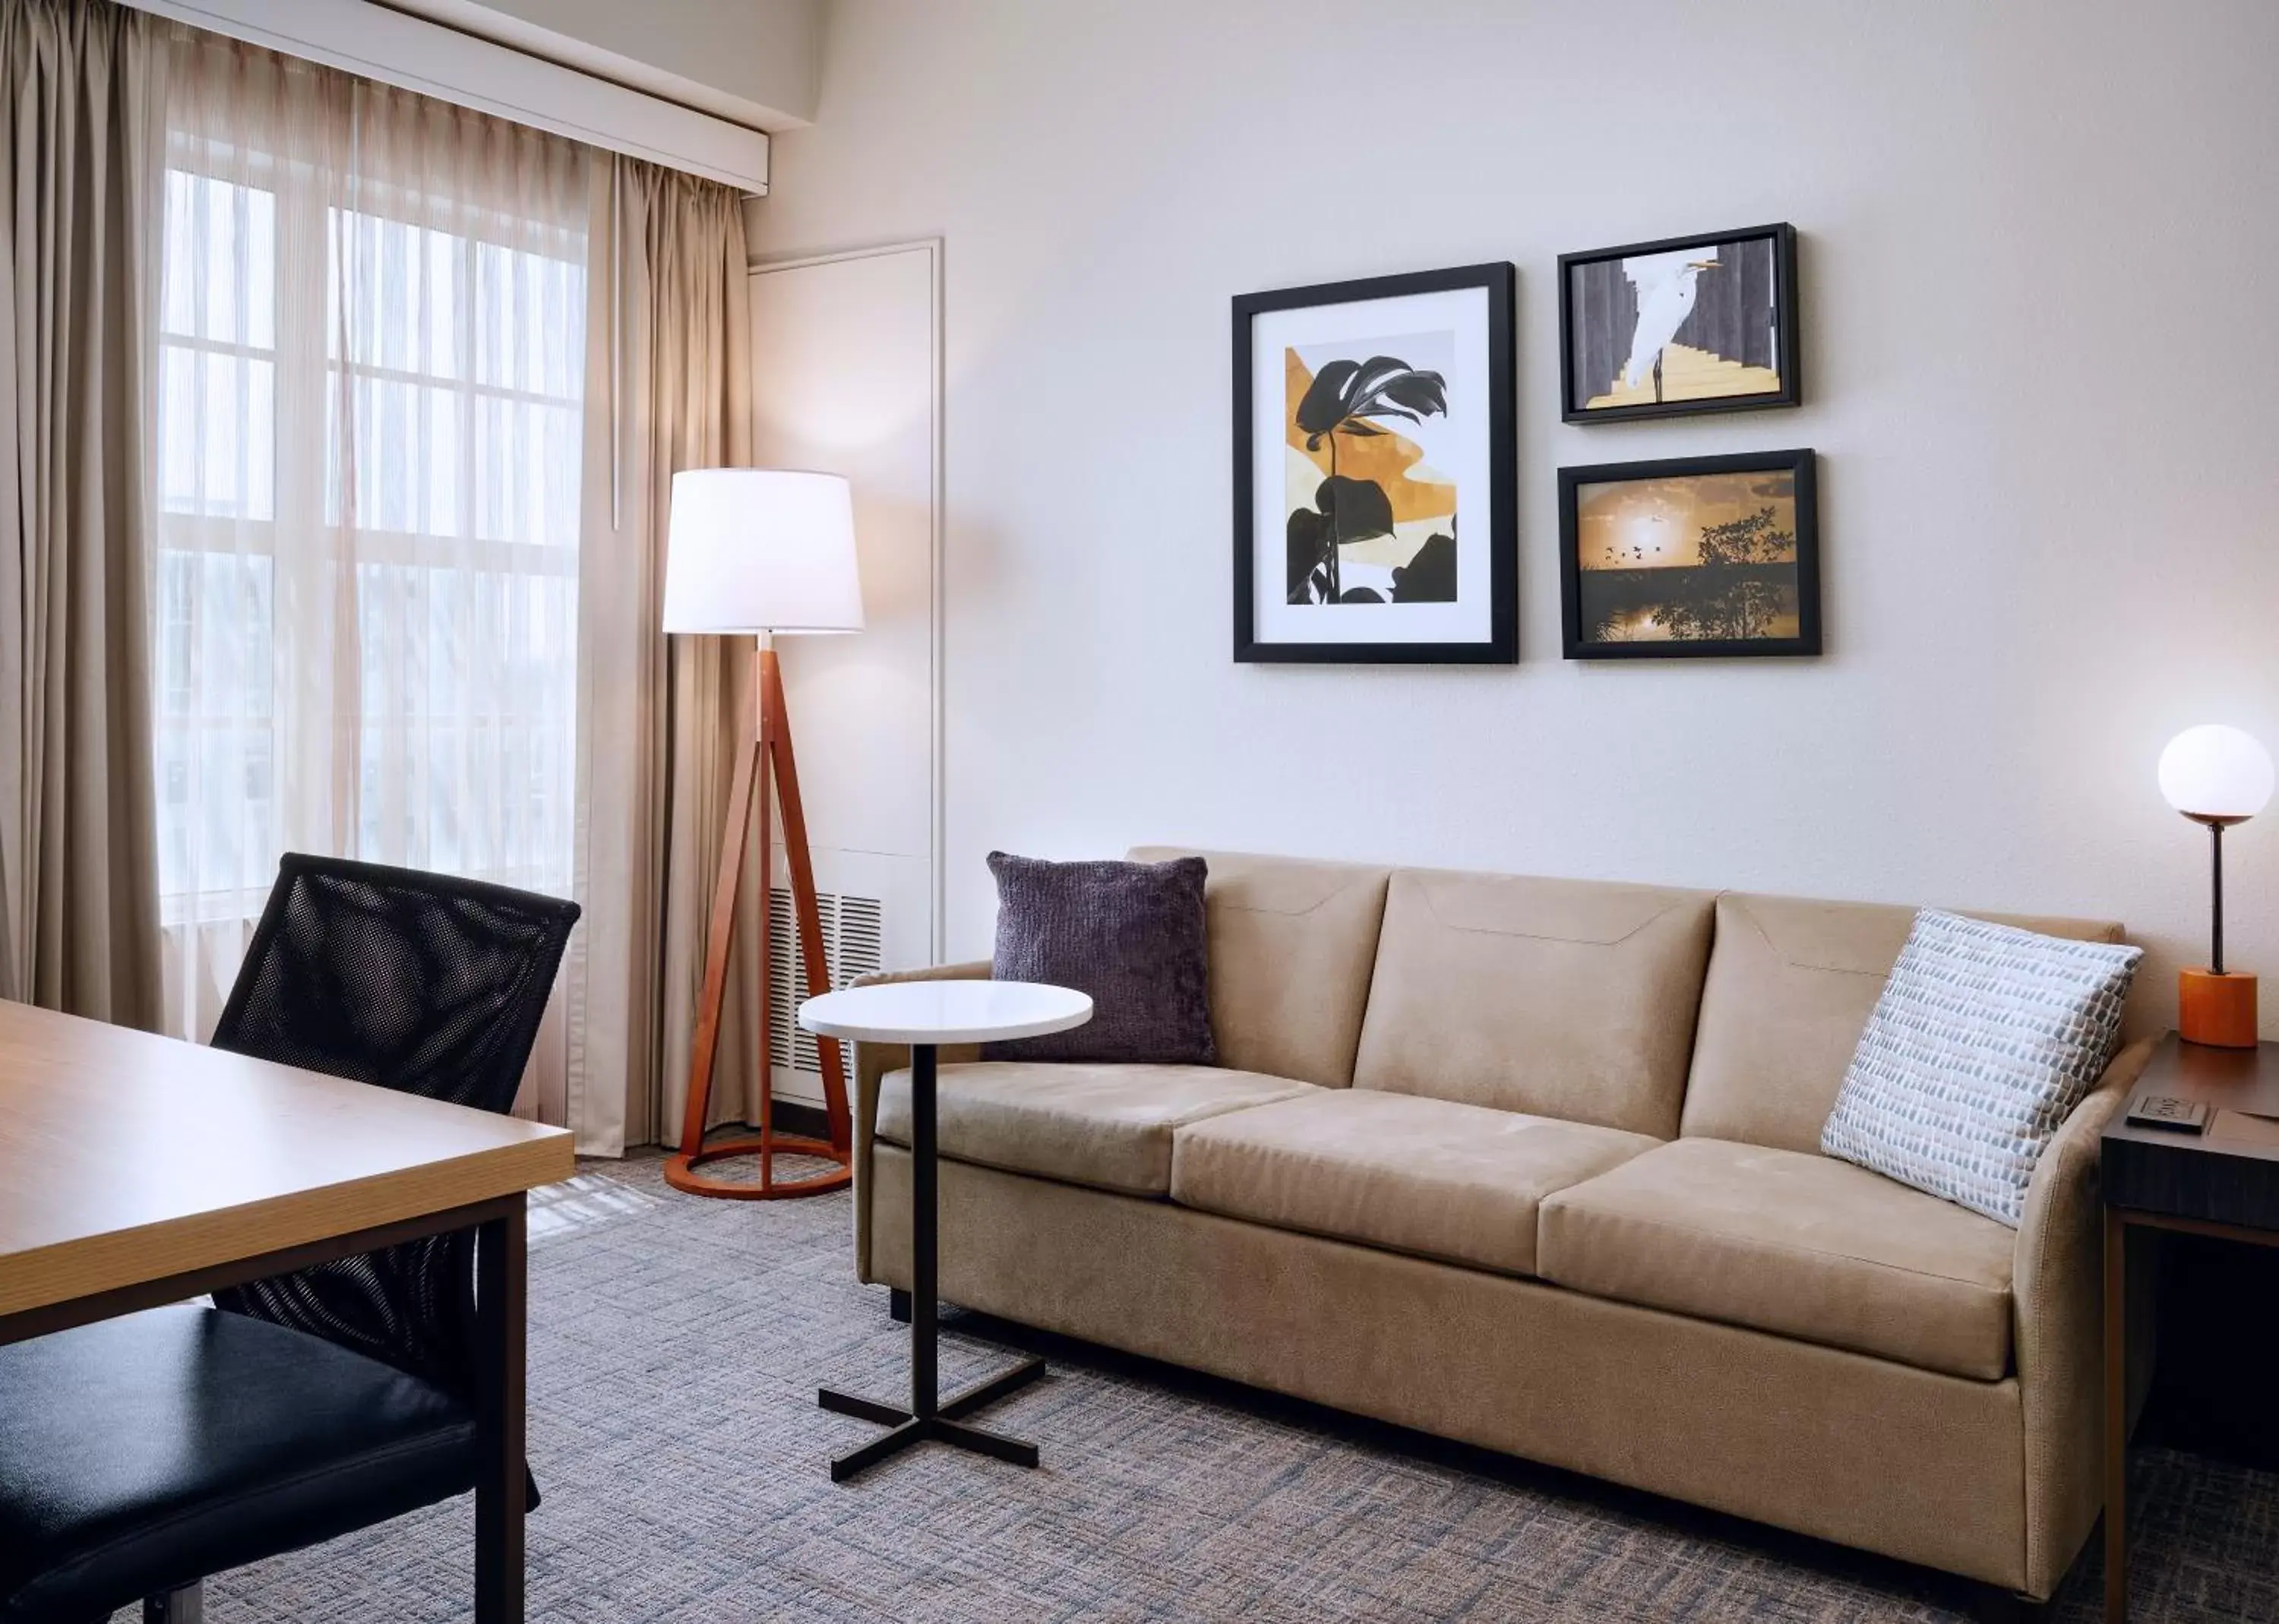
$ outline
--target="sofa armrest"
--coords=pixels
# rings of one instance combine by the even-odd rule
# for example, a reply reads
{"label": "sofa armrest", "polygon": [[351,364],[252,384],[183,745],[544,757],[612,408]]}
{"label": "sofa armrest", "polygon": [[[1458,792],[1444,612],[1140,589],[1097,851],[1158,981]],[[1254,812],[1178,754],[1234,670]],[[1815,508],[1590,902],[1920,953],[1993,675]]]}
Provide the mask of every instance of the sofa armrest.
{"label": "sofa armrest", "polygon": [[[852,1102],[855,1191],[855,1246],[857,1279],[871,1282],[871,1176],[874,1131],[881,1083],[886,1076],[910,1064],[908,1046],[860,1042],[854,1045],[855,1097]],[[983,961],[875,974],[860,977],[851,984],[860,986],[932,980],[991,980],[992,963]],[[945,1063],[978,1060],[978,1046],[943,1046],[938,1058]]]}
{"label": "sofa armrest", "polygon": [[2025,1445],[2027,1594],[2046,1597],[2063,1576],[2099,1513],[2102,1498],[2103,1292],[2103,1225],[2099,1177],[2101,1135],[2122,1105],[2152,1053],[2149,1039],[2124,1048],[2064,1124],[2042,1157],[2029,1189],[2014,1259],[2014,1334]]}

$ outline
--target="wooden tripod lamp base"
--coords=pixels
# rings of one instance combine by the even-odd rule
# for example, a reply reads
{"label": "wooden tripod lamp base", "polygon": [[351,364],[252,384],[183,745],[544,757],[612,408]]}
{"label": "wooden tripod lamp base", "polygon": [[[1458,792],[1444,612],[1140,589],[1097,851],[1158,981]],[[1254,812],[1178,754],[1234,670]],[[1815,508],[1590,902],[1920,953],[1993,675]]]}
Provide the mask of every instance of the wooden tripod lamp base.
{"label": "wooden tripod lamp base", "polygon": [[[666,1161],[664,1176],[670,1186],[685,1193],[729,1199],[784,1199],[824,1193],[849,1187],[852,1177],[851,1165],[843,1161],[823,1172],[787,1178],[772,1178],[773,1158],[779,1154],[836,1160],[840,1153],[825,1141],[793,1134],[758,1134],[710,1145],[694,1154],[678,1152]],[[760,1177],[755,1181],[721,1180],[694,1171],[708,1163],[743,1156],[759,1157]]]}
{"label": "wooden tripod lamp base", "polygon": [[[770,632],[849,632],[864,625],[848,484],[835,474],[713,467],[674,474],[663,607],[665,632],[756,635],[753,733],[738,747],[709,926],[680,1142],[664,1169],[668,1184],[689,1193],[741,1200],[808,1196],[843,1188],[852,1181],[851,1128],[840,1043],[833,1038],[817,1039],[828,1128],[828,1139],[774,1131],[769,984],[773,809],[780,804],[794,918],[808,998],[829,992],[829,971],[779,666]],[[757,1046],[759,1133],[708,1145],[705,1138],[741,877],[756,813],[758,943],[748,957],[762,980]],[[701,1170],[712,1163],[749,1156],[757,1160],[757,1179],[726,1180]],[[824,1161],[823,1170],[779,1177],[779,1155]]]}
{"label": "wooden tripod lamp base", "polygon": [[[760,895],[756,962],[765,968],[771,957],[771,801],[780,799],[794,908],[810,998],[829,991],[827,962],[777,654],[763,641],[755,667],[756,731],[739,748],[708,932],[707,951],[680,1143],[664,1169],[668,1184],[688,1193],[739,1199],[773,1199],[818,1194],[847,1187],[852,1177],[851,1137],[839,1041],[817,1038],[830,1139],[774,1132],[771,1077],[771,1020],[764,968],[758,1036],[760,1129],[758,1135],[706,1145],[705,1131],[743,859],[756,811]],[[746,1156],[757,1157],[756,1180],[723,1180],[697,1170],[708,1164]],[[781,1155],[818,1159],[834,1165],[787,1179],[776,1176],[775,1159]]]}

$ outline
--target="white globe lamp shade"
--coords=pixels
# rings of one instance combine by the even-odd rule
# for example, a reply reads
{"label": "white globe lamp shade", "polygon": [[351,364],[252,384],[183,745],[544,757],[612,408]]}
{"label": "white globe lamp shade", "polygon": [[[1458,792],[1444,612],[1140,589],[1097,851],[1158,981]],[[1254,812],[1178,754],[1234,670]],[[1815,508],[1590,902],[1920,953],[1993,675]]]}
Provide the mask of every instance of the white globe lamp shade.
{"label": "white globe lamp shade", "polygon": [[662,620],[664,632],[724,634],[856,632],[864,624],[848,482],[840,476],[806,471],[720,468],[682,471],[673,475]]}
{"label": "white globe lamp shade", "polygon": [[2220,724],[2205,724],[2186,730],[2169,742],[2159,760],[2158,775],[2162,795],[2175,810],[2195,819],[2236,823],[2262,812],[2275,791],[2275,770],[2271,757],[2259,742],[2239,729]]}

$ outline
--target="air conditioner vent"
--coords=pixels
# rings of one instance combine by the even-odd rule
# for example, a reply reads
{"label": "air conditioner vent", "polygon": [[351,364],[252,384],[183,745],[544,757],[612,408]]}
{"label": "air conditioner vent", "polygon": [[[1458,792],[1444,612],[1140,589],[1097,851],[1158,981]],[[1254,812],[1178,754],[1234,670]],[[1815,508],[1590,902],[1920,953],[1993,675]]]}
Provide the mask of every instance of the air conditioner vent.
{"label": "air conditioner vent", "polygon": [[[804,954],[798,940],[794,906],[788,888],[777,888],[771,892],[769,991],[771,1063],[778,1069],[819,1075],[819,1061],[814,1036],[796,1027],[796,1009],[808,995]],[[881,969],[883,911],[879,899],[822,892],[817,898],[829,969],[829,984],[834,991]]]}

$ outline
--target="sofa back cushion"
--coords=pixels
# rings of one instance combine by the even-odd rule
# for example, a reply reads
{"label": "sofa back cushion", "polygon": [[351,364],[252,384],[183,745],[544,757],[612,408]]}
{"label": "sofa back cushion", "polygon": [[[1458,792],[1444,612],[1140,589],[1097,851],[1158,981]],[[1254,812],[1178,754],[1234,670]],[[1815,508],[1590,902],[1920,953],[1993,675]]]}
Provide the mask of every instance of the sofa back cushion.
{"label": "sofa back cushion", "polygon": [[[1715,930],[1682,1121],[1683,1134],[1815,1153],[1860,1038],[1919,911],[1912,907],[1826,901],[1727,892],[1716,900]],[[2122,927],[2109,922],[1975,913],[1968,915],[2075,940],[2119,941]]]}
{"label": "sofa back cushion", "polygon": [[1669,1138],[1676,1135],[1710,936],[1714,893],[1608,883],[1400,869],[1392,876],[1354,1083],[1355,1086],[1428,1096]]}
{"label": "sofa back cushion", "polygon": [[1390,870],[1381,867],[1145,846],[1128,854],[1134,861],[1158,862],[1199,854],[1208,864],[1205,893],[1211,1023],[1220,1066],[1334,1087],[1351,1084]]}

